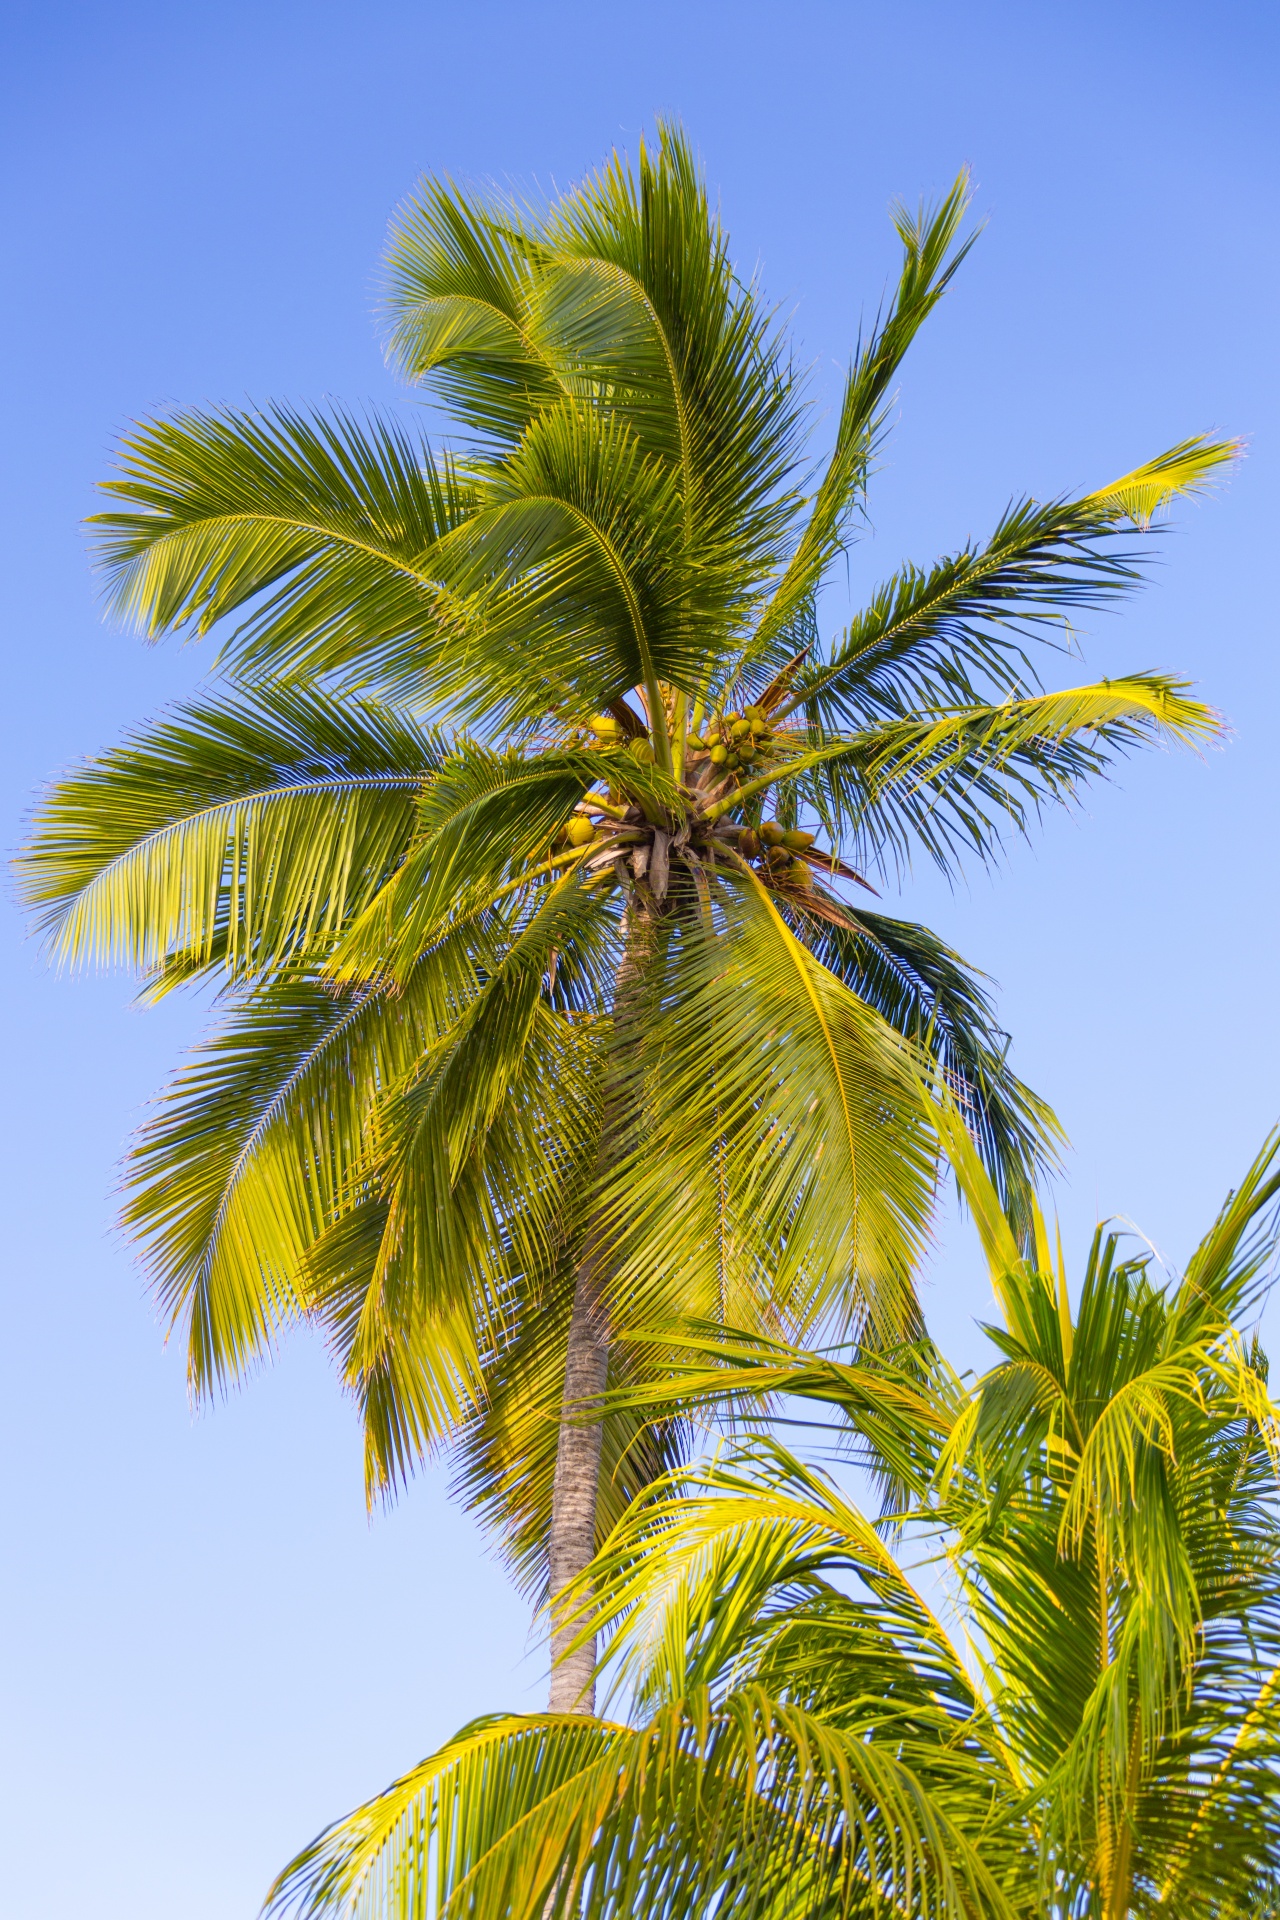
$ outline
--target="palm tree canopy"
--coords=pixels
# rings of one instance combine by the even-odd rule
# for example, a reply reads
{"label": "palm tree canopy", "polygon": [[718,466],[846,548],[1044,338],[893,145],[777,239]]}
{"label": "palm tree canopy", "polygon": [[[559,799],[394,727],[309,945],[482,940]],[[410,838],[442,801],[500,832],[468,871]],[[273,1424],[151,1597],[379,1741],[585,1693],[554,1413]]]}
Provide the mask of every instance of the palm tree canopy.
{"label": "palm tree canopy", "polygon": [[1280,1754],[1280,1410],[1267,1393],[1265,1356],[1244,1330],[1276,1252],[1280,1136],[1269,1141],[1180,1276],[1161,1286],[1117,1230],[1098,1228],[1075,1299],[1042,1225],[1026,1255],[961,1126],[943,1127],[985,1244],[997,1303],[996,1364],[976,1382],[959,1379],[930,1345],[851,1359],[722,1341],[676,1390],[709,1403],[782,1392],[825,1405],[822,1432],[880,1478],[890,1504],[871,1520],[831,1475],[765,1436],[673,1474],[633,1506],[580,1586],[580,1606],[613,1634],[609,1660],[633,1717],[583,1723],[530,1715],[480,1722],[302,1853],[275,1885],[267,1910],[305,1915],[470,1914],[910,1914],[1235,1917],[1273,1912],[1280,1882],[1275,1783]]}
{"label": "palm tree canopy", "polygon": [[[1049,1111],[1012,1074],[983,982],[927,930],[858,905],[868,881],[923,853],[953,874],[1142,742],[1209,738],[1215,719],[1178,681],[1153,672],[1046,693],[1029,649],[1137,579],[1137,542],[1165,501],[1199,487],[1234,449],[1195,439],[1086,497],[1012,504],[987,542],[892,577],[841,635],[821,638],[818,594],[859,513],[901,358],[965,255],[963,180],[934,210],[897,215],[904,260],[895,297],[853,355],[829,454],[809,479],[804,396],[777,319],[738,275],[686,141],[668,128],[632,171],[619,161],[543,210],[429,182],[393,230],[386,288],[392,359],[450,411],[458,444],[440,454],[402,420],[273,408],[154,419],[129,435],[95,533],[114,608],[150,634],[220,632],[229,684],[156,723],[52,790],[24,860],[24,881],[60,956],[138,965],[153,993],[205,979],[227,1000],[222,1027],[177,1079],[137,1143],[127,1209],[166,1311],[185,1328],[196,1393],[238,1374],[299,1314],[319,1323],[364,1411],[370,1492],[393,1486],[428,1446],[463,1431],[462,1476],[535,1586],[541,1579],[575,1259],[587,1225],[609,1247],[609,1311],[618,1326],[705,1319],[797,1341],[834,1314],[899,1339],[913,1322],[910,1276],[930,1219],[937,1138],[918,1074],[951,1088],[1003,1198],[1018,1210],[1056,1133]],[[678,1423],[656,1426],[618,1404],[606,1433],[601,1532],[680,1448]],[[620,1042],[614,986],[642,922],[645,988]],[[615,1351],[615,1385],[651,1379],[667,1357],[641,1342]]]}

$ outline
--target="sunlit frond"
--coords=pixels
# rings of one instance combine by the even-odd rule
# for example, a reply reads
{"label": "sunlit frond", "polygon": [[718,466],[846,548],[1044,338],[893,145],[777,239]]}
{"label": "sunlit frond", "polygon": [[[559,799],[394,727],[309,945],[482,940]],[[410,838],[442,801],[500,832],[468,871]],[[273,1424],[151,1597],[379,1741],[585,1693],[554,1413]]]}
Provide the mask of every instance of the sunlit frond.
{"label": "sunlit frond", "polygon": [[261,973],[330,942],[336,931],[374,897],[398,866],[412,838],[419,800],[445,756],[440,737],[387,708],[353,701],[338,703],[314,691],[264,687],[254,694],[201,699],[152,726],[50,788],[19,866],[23,887],[60,959],[90,964],[123,961],[148,971],[169,963]]}
{"label": "sunlit frond", "polygon": [[699,1692],[660,1712],[641,1730],[573,1717],[517,1717],[479,1722],[350,1818],[325,1832],[286,1869],[269,1895],[267,1913],[368,1919],[390,1913],[419,1918],[457,1910],[531,1917],[663,1913],[685,1920],[707,1912],[757,1917],[803,1912],[866,1914],[886,1906],[896,1914],[941,1920],[1010,1911],[970,1834],[986,1812],[992,1842],[991,1795],[967,1757],[874,1740],[874,1706],[857,1729],[837,1729],[758,1688],[748,1688],[713,1709]]}
{"label": "sunlit frond", "polygon": [[744,654],[743,665],[753,667],[770,658],[780,636],[792,634],[798,614],[808,606],[844,541],[848,520],[865,488],[870,461],[882,426],[889,386],[919,328],[936,305],[976,238],[953,245],[970,198],[968,175],[963,173],[936,209],[921,208],[915,216],[899,207],[895,222],[905,251],[901,276],[888,312],[857,350],[845,384],[833,453],[814,495],[796,550],[774,592]]}
{"label": "sunlit frond", "polygon": [[913,1049],[802,946],[754,875],[735,871],[718,889],[715,919],[691,918],[665,940],[653,982],[653,1008],[637,1038],[628,1096],[642,1117],[636,1142],[609,1170],[601,1207],[614,1250],[613,1292],[629,1318],[654,1325],[651,1303],[682,1301],[686,1312],[741,1328],[800,1333],[827,1312],[869,1315],[887,1331],[912,1323],[911,1261],[926,1232],[932,1201],[934,1146],[913,1075]]}

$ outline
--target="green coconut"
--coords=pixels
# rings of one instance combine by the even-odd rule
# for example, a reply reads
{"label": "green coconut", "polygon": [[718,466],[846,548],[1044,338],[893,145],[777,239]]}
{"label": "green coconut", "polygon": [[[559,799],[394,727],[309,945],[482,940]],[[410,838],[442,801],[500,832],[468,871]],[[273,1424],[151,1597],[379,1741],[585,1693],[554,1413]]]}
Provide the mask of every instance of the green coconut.
{"label": "green coconut", "polygon": [[816,837],[813,833],[799,829],[791,829],[783,833],[780,844],[795,852],[802,852],[813,846]]}
{"label": "green coconut", "polygon": [[770,820],[762,823],[760,830],[760,836],[765,845],[771,847],[782,846],[786,832],[776,820]]}

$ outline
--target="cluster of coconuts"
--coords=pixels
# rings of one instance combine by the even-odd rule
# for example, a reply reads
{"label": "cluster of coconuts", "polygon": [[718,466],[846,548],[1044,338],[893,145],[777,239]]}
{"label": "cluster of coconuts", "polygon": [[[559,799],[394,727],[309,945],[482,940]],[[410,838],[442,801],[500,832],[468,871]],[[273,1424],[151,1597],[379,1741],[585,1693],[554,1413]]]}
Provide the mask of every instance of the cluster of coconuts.
{"label": "cluster of coconuts", "polygon": [[[625,731],[621,723],[611,714],[601,714],[593,717],[588,723],[588,729],[600,745],[611,746],[623,743],[625,739]],[[633,757],[643,763],[650,764],[656,759],[651,741],[643,735],[635,735],[626,743]]]}
{"label": "cluster of coconuts", "polygon": [[739,714],[735,712],[707,716],[700,735],[691,736],[690,744],[695,750],[706,751],[714,767],[734,774],[766,753],[774,737],[764,710],[758,706],[749,705]]}
{"label": "cluster of coconuts", "polygon": [[738,852],[750,859],[763,854],[763,862],[772,876],[802,887],[812,886],[812,876],[808,864],[800,856],[815,843],[815,834],[800,828],[785,828],[776,820],[762,822],[758,832],[749,828],[738,837]]}

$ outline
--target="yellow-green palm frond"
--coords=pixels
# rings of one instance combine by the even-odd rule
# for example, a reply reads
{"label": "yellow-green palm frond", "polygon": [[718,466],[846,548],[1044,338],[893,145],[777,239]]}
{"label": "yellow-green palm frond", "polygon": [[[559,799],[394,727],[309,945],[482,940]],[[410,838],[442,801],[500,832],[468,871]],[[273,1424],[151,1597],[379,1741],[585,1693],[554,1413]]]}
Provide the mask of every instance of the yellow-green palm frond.
{"label": "yellow-green palm frond", "polygon": [[223,654],[239,671],[308,678],[324,674],[430,697],[436,668],[463,642],[463,627],[431,561],[437,543],[471,511],[471,497],[449,461],[436,462],[425,444],[392,421],[334,412],[309,416],[281,406],[258,412],[187,413],[138,425],[122,443],[118,474],[103,490],[120,505],[90,520],[113,609],[152,636],[186,629],[201,635],[236,615],[242,618]]}
{"label": "yellow-green palm frond", "polygon": [[889,386],[918,330],[942,296],[977,236],[955,244],[970,198],[968,174],[963,172],[935,209],[920,208],[916,216],[899,207],[894,221],[905,251],[899,283],[887,313],[875,325],[865,343],[860,340],[844,387],[834,449],[813,496],[796,549],[771,596],[743,657],[743,666],[756,670],[785,653],[846,536],[848,523],[866,486],[870,463],[883,426]]}
{"label": "yellow-green palm frond", "polygon": [[935,1148],[910,1045],[802,946],[755,876],[737,868],[718,886],[711,920],[694,916],[664,934],[652,981],[652,1003],[637,1018],[624,1086],[633,1121],[604,1177],[601,1205],[615,1276],[610,1285],[620,1314],[633,1324],[656,1325],[678,1300],[684,1313],[751,1331],[802,1333],[827,1315],[867,1315],[887,1332],[913,1324],[912,1272],[932,1215]]}
{"label": "yellow-green palm frond", "polygon": [[38,811],[33,833],[18,865],[24,891],[59,958],[84,964],[124,962],[148,972],[176,963],[186,976],[209,967],[236,976],[265,973],[329,946],[337,931],[372,900],[396,870],[412,840],[420,797],[444,759],[441,737],[391,709],[353,701],[339,703],[314,690],[262,687],[254,693],[202,698],[53,785]]}
{"label": "yellow-green palm frond", "polygon": [[908,863],[913,848],[920,847],[946,872],[967,854],[991,859],[1010,835],[1025,835],[1047,805],[1072,804],[1087,784],[1106,775],[1114,761],[1139,747],[1170,743],[1198,746],[1220,738],[1220,721],[1212,709],[1190,696],[1187,683],[1151,672],[986,704],[971,702],[884,722],[862,733],[799,750],[781,764],[770,785],[792,785],[862,869]]}
{"label": "yellow-green palm frond", "polygon": [[756,1920],[799,1911],[859,1915],[882,1909],[932,1920],[1003,1916],[1011,1911],[972,1836],[987,1815],[988,1845],[996,1847],[991,1797],[967,1757],[875,1742],[873,1708],[859,1732],[836,1729],[760,1688],[747,1688],[715,1707],[697,1690],[638,1729],[578,1717],[511,1717],[478,1722],[365,1807],[321,1835],[282,1874],[268,1896],[267,1913],[364,1920],[388,1913],[419,1917],[459,1912],[598,1917],[661,1911],[681,1920],[713,1910]]}

